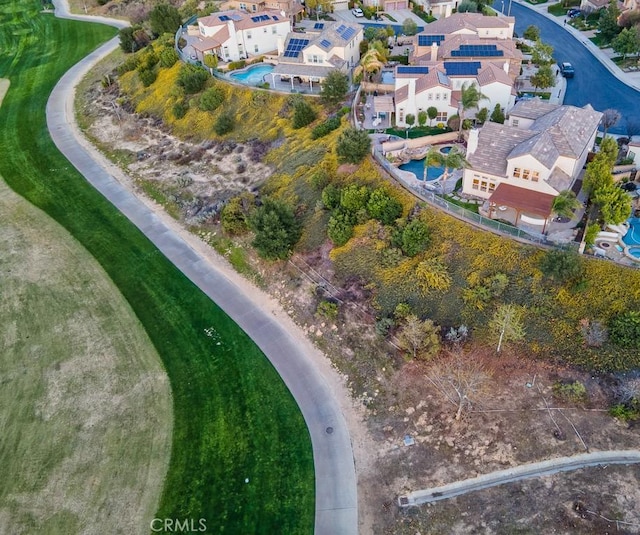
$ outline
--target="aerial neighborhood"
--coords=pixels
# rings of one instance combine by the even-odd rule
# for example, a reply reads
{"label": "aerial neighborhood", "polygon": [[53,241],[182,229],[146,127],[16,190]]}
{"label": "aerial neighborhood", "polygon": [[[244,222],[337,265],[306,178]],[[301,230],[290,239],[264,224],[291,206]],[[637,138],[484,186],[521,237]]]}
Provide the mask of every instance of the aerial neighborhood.
{"label": "aerial neighborhood", "polygon": [[0,284],[3,294],[0,309],[0,533],[92,533],[266,533],[336,535],[403,533],[558,533],[567,534],[640,533],[640,7],[637,0],[214,0],[88,0],[78,3],[19,0],[0,6]]}

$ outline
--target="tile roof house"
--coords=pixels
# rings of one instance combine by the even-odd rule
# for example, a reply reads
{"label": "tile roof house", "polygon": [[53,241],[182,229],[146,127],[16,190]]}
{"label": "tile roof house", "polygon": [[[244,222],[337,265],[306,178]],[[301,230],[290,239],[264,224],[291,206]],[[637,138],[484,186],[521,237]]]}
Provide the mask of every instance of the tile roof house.
{"label": "tile roof house", "polygon": [[481,129],[470,131],[467,153],[468,168],[463,171],[463,194],[486,199],[491,203],[512,206],[519,203],[547,206],[561,191],[571,189],[587,160],[587,156],[594,145],[602,114],[588,105],[582,108],[572,106],[548,104],[537,99],[519,102],[511,111],[507,125],[488,122]]}
{"label": "tile roof house", "polygon": [[278,11],[271,11],[267,10],[256,14],[239,11],[229,11],[217,12],[197,20],[197,28],[189,27],[190,43],[196,51],[198,59],[202,60],[204,54],[214,54],[224,61],[234,61],[264,54],[277,52],[279,43],[284,40],[291,29],[290,20]]}
{"label": "tile roof house", "polygon": [[304,6],[297,0],[225,0],[219,6],[220,11],[234,10],[238,10],[254,14],[262,12],[266,10],[274,10],[282,13],[289,18],[292,23],[301,19],[304,11]]}
{"label": "tile roof house", "polygon": [[363,27],[358,24],[332,22],[316,23],[317,28],[309,29],[304,33],[289,33],[278,49],[277,64],[271,74],[275,81],[276,76],[282,80],[298,78],[309,83],[320,82],[333,70],[338,70],[349,75],[360,59],[360,44],[364,37]]}
{"label": "tile roof house", "polygon": [[431,35],[445,35],[462,34],[471,35],[482,38],[507,39],[512,39],[515,25],[515,17],[501,17],[485,16],[480,13],[456,13],[433,22],[428,25],[423,33]]}

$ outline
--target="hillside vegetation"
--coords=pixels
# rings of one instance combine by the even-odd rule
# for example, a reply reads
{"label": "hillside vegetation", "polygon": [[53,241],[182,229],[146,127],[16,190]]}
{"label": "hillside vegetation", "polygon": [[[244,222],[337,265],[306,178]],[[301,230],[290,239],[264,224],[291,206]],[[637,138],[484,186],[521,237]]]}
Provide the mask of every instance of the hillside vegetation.
{"label": "hillside vegetation", "polygon": [[[330,255],[339,282],[358,280],[371,294],[371,303],[378,317],[392,327],[400,325],[395,308],[400,304],[446,328],[466,324],[476,340],[495,344],[496,335],[489,323],[499,306],[510,303],[522,311],[526,334],[520,350],[544,358],[561,360],[598,370],[620,370],[640,366],[638,347],[607,338],[607,327],[629,311],[640,310],[640,272],[610,263],[524,245],[474,228],[426,206],[416,208],[413,197],[391,183],[368,158],[358,166],[340,167],[335,149],[336,141],[347,125],[344,117],[341,128],[318,140],[312,139],[312,129],[328,115],[318,100],[311,101],[320,118],[305,128],[291,128],[294,97],[238,87],[211,80],[206,85],[220,88],[228,105],[211,112],[198,110],[198,94],[191,95],[185,116],[177,119],[170,109],[176,99],[185,98],[177,83],[181,66],[177,64],[169,69],[158,68],[157,81],[145,89],[135,71],[126,72],[120,79],[121,90],[133,101],[136,111],[160,117],[178,135],[205,139],[215,136],[215,124],[223,113],[232,113],[235,127],[224,136],[240,141],[258,137],[271,145],[265,160],[276,168],[260,193],[279,198],[290,204],[304,226],[296,251],[309,253],[327,241],[327,227],[334,245]],[[395,221],[382,221],[367,212],[367,198],[380,187],[403,206]],[[419,250],[408,252],[402,245],[404,229],[418,220],[428,229],[428,238]],[[338,201],[332,206],[330,196],[338,199],[352,185],[366,186],[362,204],[350,211]]]}

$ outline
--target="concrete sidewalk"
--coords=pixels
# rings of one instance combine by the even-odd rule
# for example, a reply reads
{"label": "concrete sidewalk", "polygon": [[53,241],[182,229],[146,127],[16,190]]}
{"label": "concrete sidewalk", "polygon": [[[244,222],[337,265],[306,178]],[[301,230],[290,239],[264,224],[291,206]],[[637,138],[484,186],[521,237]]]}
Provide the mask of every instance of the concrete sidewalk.
{"label": "concrete sidewalk", "polygon": [[[621,70],[611,59],[607,51],[599,49],[588,37],[587,33],[576,29],[570,25],[568,17],[557,17],[547,12],[548,4],[541,4],[533,5],[523,0],[512,0],[525,8],[535,11],[544,16],[575,36],[590,52],[596,58],[617,78],[628,86],[640,91],[640,71],[632,72],[626,72]],[[499,17],[502,14],[498,13]]]}

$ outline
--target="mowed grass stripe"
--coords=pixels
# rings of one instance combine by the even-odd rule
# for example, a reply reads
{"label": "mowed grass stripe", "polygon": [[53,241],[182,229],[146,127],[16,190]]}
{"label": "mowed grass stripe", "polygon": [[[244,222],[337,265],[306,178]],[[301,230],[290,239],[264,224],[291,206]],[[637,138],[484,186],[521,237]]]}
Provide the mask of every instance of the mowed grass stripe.
{"label": "mowed grass stripe", "polygon": [[[114,33],[111,28],[55,19],[41,14],[38,23],[38,35],[43,36],[35,46],[22,46],[18,40],[14,47],[21,59],[12,63],[12,50],[0,58],[0,71],[11,79],[11,87],[0,110],[0,171],[12,188],[58,221],[98,260],[135,311],[162,359],[170,379],[174,401],[174,431],[171,460],[158,517],[205,519],[210,532],[247,533],[311,533],[314,514],[314,478],[310,439],[297,405],[268,360],[238,327],[156,250],[154,246],[76,173],[54,147],[47,133],[44,112],[46,99],[56,80],[77,60]],[[204,331],[213,327],[210,337]]]}

